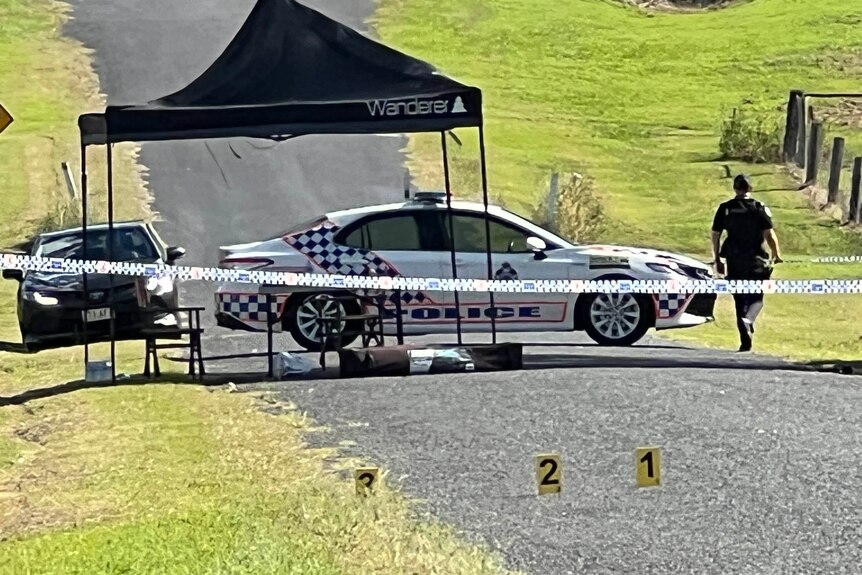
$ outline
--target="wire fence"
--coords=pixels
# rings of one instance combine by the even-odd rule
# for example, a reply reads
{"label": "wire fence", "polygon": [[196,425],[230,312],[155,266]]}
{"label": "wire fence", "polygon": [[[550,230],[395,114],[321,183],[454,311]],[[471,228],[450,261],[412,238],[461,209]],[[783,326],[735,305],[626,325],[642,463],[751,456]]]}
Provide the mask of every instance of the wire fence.
{"label": "wire fence", "polygon": [[822,193],[825,207],[830,206],[840,211],[840,218],[846,222],[859,223],[862,212],[860,208],[860,181],[862,177],[862,93],[807,93],[797,90],[792,90],[788,100],[783,156],[786,162],[795,166],[803,180],[804,185]]}

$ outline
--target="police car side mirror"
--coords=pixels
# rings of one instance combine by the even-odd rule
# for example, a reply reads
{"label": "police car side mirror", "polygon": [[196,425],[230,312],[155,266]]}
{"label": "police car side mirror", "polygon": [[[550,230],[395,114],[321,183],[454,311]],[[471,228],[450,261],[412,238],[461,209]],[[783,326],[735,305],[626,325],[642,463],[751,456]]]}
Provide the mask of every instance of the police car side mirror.
{"label": "police car side mirror", "polygon": [[167,264],[173,264],[177,260],[181,258],[185,255],[186,251],[184,248],[177,246],[172,246],[167,248]]}
{"label": "police car side mirror", "polygon": [[547,247],[546,243],[541,238],[535,237],[529,237],[526,241],[528,247],[535,252],[544,251]]}
{"label": "police car side mirror", "polygon": [[535,237],[529,237],[526,241],[527,245],[534,253],[535,259],[540,260],[546,258],[544,252],[547,247],[546,243],[541,238]]}

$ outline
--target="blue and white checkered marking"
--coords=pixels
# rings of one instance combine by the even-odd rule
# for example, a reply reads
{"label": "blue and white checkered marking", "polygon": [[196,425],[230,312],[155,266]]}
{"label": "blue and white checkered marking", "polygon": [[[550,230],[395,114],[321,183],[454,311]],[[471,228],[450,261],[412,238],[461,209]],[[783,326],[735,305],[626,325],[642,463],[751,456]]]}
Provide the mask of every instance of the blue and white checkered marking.
{"label": "blue and white checkered marking", "polygon": [[[230,315],[242,321],[259,322],[267,322],[267,313],[266,294],[217,294],[217,300],[220,311]],[[272,296],[272,300],[270,310],[274,318],[278,317],[279,305],[285,301],[286,296]]]}
{"label": "blue and white checkered marking", "polygon": [[672,318],[678,314],[682,307],[690,296],[683,294],[659,294],[655,296],[658,306],[658,317],[661,319],[667,319]]}

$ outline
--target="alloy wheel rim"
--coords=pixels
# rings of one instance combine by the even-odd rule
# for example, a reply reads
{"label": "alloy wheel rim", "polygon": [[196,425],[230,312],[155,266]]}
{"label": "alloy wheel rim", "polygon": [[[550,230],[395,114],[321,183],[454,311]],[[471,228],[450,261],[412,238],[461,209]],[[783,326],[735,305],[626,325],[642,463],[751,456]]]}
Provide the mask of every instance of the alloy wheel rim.
{"label": "alloy wheel rim", "polygon": [[633,333],[639,324],[641,317],[640,305],[631,294],[602,294],[595,298],[590,307],[590,320],[594,328],[604,337],[615,340],[621,339]]}
{"label": "alloy wheel rim", "polygon": [[[346,315],[344,306],[338,301],[332,298],[309,298],[298,308],[296,316],[298,329],[303,336],[312,341],[319,341],[322,329],[321,324],[317,321],[319,318],[334,317],[339,313],[342,317]],[[344,329],[346,322],[342,321],[335,325],[335,333],[341,333]]]}

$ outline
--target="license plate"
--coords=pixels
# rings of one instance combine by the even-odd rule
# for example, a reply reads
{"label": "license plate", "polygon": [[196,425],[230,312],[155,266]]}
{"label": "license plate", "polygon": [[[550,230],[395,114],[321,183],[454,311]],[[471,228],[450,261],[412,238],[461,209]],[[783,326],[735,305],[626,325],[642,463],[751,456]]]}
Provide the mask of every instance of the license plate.
{"label": "license plate", "polygon": [[107,320],[111,318],[110,308],[99,308],[95,309],[91,309],[86,311],[86,321],[89,323]]}

